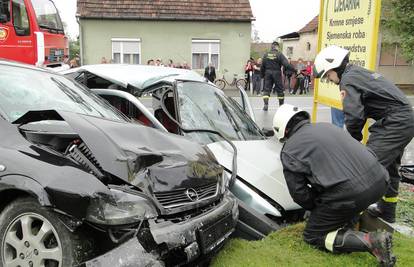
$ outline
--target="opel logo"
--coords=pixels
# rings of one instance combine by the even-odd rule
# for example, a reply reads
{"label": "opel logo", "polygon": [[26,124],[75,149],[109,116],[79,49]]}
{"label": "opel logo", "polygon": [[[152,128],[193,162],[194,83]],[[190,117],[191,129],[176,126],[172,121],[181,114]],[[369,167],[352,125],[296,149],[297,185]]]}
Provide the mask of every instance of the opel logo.
{"label": "opel logo", "polygon": [[194,202],[198,200],[199,200],[199,198],[198,194],[194,189],[190,188],[186,190],[186,195],[190,200]]}

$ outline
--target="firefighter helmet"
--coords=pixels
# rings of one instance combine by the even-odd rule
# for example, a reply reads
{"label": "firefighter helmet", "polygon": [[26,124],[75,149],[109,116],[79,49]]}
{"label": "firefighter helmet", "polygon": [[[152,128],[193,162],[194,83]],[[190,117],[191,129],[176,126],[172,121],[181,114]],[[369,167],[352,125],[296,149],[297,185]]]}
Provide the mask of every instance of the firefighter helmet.
{"label": "firefighter helmet", "polygon": [[286,128],[290,120],[296,115],[300,113],[304,114],[307,119],[311,118],[310,117],[309,113],[298,108],[298,107],[289,104],[285,104],[281,106],[280,106],[273,118],[273,129],[277,138],[281,141],[286,137]]}
{"label": "firefighter helmet", "polygon": [[345,58],[351,53],[347,50],[342,48],[334,45],[322,49],[316,57],[314,64],[314,71],[313,71],[315,78],[325,78],[326,73],[330,70],[340,67]]}

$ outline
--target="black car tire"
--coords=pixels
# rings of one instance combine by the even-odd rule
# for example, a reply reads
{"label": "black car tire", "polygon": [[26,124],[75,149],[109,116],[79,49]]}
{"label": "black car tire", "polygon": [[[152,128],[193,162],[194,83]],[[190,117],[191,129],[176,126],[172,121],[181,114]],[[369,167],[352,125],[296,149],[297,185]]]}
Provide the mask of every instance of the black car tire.
{"label": "black car tire", "polygon": [[[45,259],[45,251],[51,252],[52,251],[60,250],[61,254],[52,254],[62,260],[60,266],[76,266],[88,257],[91,252],[92,244],[84,238],[78,233],[72,233],[54,213],[41,206],[34,198],[20,198],[9,204],[0,214],[0,242],[1,265],[7,267],[6,260],[6,256],[10,260],[17,260],[22,262],[26,266],[36,266],[41,258]],[[23,222],[30,224],[26,229],[32,229],[27,238],[24,237]],[[46,267],[58,266],[57,261],[47,260]],[[15,247],[6,242],[6,235],[8,232],[7,241],[17,240]],[[39,236],[43,229],[47,230],[47,234],[42,234],[42,237]],[[4,254],[6,247],[8,252]],[[16,235],[18,239],[13,239]],[[15,248],[19,248],[19,252]],[[37,241],[41,238],[43,240]]]}

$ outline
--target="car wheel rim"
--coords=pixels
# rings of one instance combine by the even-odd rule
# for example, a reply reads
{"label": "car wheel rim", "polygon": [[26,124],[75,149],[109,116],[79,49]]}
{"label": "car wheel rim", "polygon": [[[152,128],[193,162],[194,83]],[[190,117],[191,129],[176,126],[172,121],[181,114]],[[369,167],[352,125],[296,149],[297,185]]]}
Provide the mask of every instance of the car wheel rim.
{"label": "car wheel rim", "polygon": [[44,267],[58,267],[62,265],[62,246],[58,235],[55,229],[49,221],[41,215],[33,213],[25,213],[14,219],[8,226],[2,241],[2,256],[3,266],[11,267],[12,266],[21,267],[25,266]]}

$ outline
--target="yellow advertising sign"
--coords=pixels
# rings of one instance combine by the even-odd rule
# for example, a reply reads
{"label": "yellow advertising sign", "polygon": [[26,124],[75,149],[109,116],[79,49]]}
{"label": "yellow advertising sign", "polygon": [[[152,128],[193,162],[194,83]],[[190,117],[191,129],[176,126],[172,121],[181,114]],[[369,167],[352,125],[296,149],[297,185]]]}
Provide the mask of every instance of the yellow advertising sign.
{"label": "yellow advertising sign", "polygon": [[[379,24],[381,5],[381,0],[321,0],[318,34],[318,51],[330,45],[336,45],[344,48],[350,51],[350,63],[372,70],[374,70],[376,66]],[[338,86],[331,83],[322,82],[318,79],[315,84],[313,121],[316,121],[316,109],[318,103],[337,108],[342,109],[342,105]]]}

